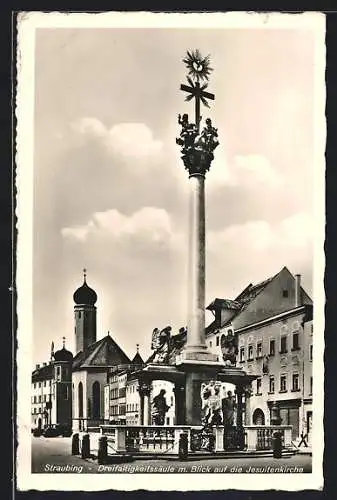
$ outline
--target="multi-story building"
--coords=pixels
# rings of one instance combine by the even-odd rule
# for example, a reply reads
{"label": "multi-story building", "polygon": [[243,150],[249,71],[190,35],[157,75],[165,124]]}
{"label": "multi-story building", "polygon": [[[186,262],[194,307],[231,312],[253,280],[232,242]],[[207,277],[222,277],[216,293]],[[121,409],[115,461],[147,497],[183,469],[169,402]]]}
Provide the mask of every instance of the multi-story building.
{"label": "multi-story building", "polygon": [[73,357],[71,352],[65,349],[65,344],[63,341],[63,348],[54,353],[52,346],[51,358],[50,362],[37,365],[32,374],[32,428],[36,427],[41,428],[46,425],[58,424],[71,429],[72,422],[72,389],[71,385],[72,363]]}
{"label": "multi-story building", "polygon": [[143,367],[144,362],[139,353],[139,347],[137,343],[137,352],[133,359],[128,363],[110,368],[107,377],[107,387],[109,387],[109,422],[121,425],[140,425],[140,399],[138,391],[138,381],[133,379],[130,375]]}
{"label": "multi-story building", "polygon": [[48,404],[51,400],[53,376],[53,371],[51,362],[47,363],[45,362],[41,365],[37,364],[32,374],[31,419],[31,423],[33,428],[37,427],[41,428],[45,425],[51,423],[50,409]]}
{"label": "multi-story building", "polygon": [[140,403],[141,405],[140,397],[138,389],[138,380],[132,378],[127,381],[126,390],[126,425],[141,425],[141,418],[140,411],[141,413]]}
{"label": "multi-story building", "polygon": [[214,312],[215,320],[207,329],[207,341],[210,348],[221,356],[221,348],[227,336],[234,332],[237,350],[237,363],[249,374],[259,375],[253,383],[251,396],[246,398],[245,418],[246,424],[271,424],[271,410],[276,408],[282,424],[293,426],[293,438],[296,439],[301,433],[310,434],[312,413],[312,362],[313,308],[312,301],[301,286],[299,274],[293,277],[287,268],[283,268],[277,275],[256,285],[250,285],[234,300],[216,299],[207,307]]}

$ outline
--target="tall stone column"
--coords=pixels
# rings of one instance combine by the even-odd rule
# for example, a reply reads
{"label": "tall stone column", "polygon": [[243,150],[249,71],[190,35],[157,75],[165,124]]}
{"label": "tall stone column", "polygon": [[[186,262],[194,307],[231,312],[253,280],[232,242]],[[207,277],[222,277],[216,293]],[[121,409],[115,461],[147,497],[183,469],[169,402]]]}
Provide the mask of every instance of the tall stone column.
{"label": "tall stone column", "polygon": [[189,52],[183,61],[188,69],[187,81],[189,85],[181,85],[180,89],[189,94],[186,98],[187,102],[194,99],[195,107],[195,122],[191,123],[187,114],[178,117],[178,122],[182,127],[179,138],[176,138],[176,143],[181,146],[182,159],[189,176],[189,241],[188,264],[188,300],[187,341],[182,358],[188,361],[217,361],[217,356],[208,351],[205,340],[205,174],[209,170],[214,157],[213,152],[219,144],[217,129],[213,126],[210,118],[205,119],[205,125],[202,129],[201,123],[202,119],[200,112],[201,103],[209,108],[207,100],[214,100],[215,96],[205,90],[208,85],[209,75],[211,71],[209,56],[203,58],[198,50]]}
{"label": "tall stone column", "polygon": [[186,349],[189,351],[201,351],[206,349],[205,336],[205,177],[200,173],[190,174],[189,181],[189,241],[188,264],[188,315],[187,340]]}

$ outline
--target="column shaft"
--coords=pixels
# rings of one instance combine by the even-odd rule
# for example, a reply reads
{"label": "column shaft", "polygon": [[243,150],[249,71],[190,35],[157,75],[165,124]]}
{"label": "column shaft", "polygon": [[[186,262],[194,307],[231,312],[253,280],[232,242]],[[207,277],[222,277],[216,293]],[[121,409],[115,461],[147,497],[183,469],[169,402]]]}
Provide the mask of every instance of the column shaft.
{"label": "column shaft", "polygon": [[190,186],[190,201],[189,214],[190,218],[189,225],[189,256],[188,267],[189,271],[188,276],[188,318],[187,349],[192,350],[206,349],[205,336],[205,188],[204,183],[205,179],[203,175],[192,175],[189,180]]}

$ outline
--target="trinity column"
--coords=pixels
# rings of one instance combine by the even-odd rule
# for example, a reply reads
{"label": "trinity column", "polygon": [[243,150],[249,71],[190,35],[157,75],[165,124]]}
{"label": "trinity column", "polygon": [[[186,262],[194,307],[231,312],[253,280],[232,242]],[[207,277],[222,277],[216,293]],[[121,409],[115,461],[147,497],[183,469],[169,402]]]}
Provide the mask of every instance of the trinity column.
{"label": "trinity column", "polygon": [[194,99],[195,107],[195,119],[191,123],[187,114],[179,115],[178,122],[181,127],[180,137],[176,139],[176,143],[181,147],[182,160],[189,177],[189,238],[188,261],[188,301],[187,340],[180,359],[177,364],[186,372],[184,400],[185,423],[189,425],[201,424],[201,383],[214,377],[221,366],[216,355],[208,350],[205,340],[205,179],[206,173],[210,168],[214,156],[213,152],[219,143],[217,129],[213,127],[210,117],[206,119],[204,126],[201,130],[200,104],[209,108],[208,100],[214,100],[214,94],[206,92],[209,76],[212,70],[209,56],[203,58],[198,50],[188,52],[183,60],[188,70],[187,81],[189,85],[181,85],[180,89],[187,93],[186,102]]}
{"label": "trinity column", "polygon": [[188,307],[187,340],[183,355],[183,359],[187,361],[216,361],[217,357],[208,351],[205,340],[205,176],[211,165],[214,156],[213,151],[219,145],[217,129],[213,127],[210,117],[205,120],[205,126],[201,129],[200,103],[209,108],[208,100],[214,100],[214,95],[206,91],[211,70],[209,56],[203,58],[198,50],[187,52],[187,56],[183,60],[188,70],[187,81],[189,85],[181,85],[180,89],[187,93],[186,101],[195,100],[195,121],[191,123],[187,114],[178,117],[178,122],[181,126],[180,137],[176,139],[176,143],[181,146],[182,159],[189,176],[189,242],[188,265]]}

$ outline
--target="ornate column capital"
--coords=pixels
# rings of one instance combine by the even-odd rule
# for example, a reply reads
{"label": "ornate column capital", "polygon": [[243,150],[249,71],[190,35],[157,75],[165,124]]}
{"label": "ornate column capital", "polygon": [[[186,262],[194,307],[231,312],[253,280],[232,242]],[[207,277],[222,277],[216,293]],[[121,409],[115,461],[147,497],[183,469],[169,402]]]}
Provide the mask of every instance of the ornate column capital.
{"label": "ornate column capital", "polygon": [[137,390],[139,393],[141,397],[146,396],[150,396],[152,389],[152,387],[150,383],[148,382],[140,382],[137,388]]}

